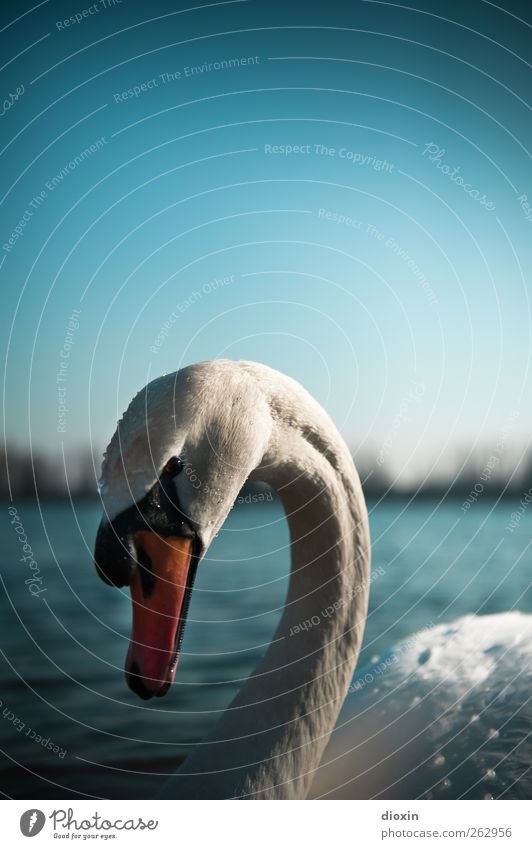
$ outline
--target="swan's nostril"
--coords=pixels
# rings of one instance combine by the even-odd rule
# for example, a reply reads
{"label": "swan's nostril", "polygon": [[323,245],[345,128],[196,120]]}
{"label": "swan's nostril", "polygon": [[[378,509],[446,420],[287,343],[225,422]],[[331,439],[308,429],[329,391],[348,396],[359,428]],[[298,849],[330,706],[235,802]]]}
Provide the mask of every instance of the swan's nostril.
{"label": "swan's nostril", "polygon": [[145,598],[149,598],[153,592],[155,585],[155,577],[152,564],[151,559],[143,547],[136,538],[135,540],[136,556],[142,589],[142,592]]}
{"label": "swan's nostril", "polygon": [[125,674],[126,682],[129,688],[142,699],[147,700],[156,695],[156,692],[149,690],[144,683],[138,666],[134,660],[127,669],[126,667]]}

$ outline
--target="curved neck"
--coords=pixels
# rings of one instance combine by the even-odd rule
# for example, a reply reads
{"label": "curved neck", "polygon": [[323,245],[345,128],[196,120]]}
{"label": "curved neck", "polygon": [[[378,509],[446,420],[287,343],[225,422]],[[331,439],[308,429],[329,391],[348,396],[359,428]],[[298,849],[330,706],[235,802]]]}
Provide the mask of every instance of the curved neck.
{"label": "curved neck", "polygon": [[[312,446],[306,443],[298,447],[296,464],[272,481],[281,497],[290,528],[292,568],[289,587],[283,615],[268,652],[231,707],[254,703],[258,724],[268,728],[259,747],[254,737],[253,760],[257,761],[259,750],[264,762],[248,769],[241,793],[254,798],[305,798],[347,692],[358,656],[366,617],[369,585],[369,538],[366,509],[357,475],[350,457],[341,452],[343,476]],[[235,727],[243,728],[236,711],[233,719]],[[311,463],[300,462],[306,454]],[[247,751],[243,740],[242,751]]]}
{"label": "curved neck", "polygon": [[269,482],[281,497],[290,528],[292,565],[284,613],[266,654],[207,739],[198,746],[163,789],[163,798],[305,798],[345,697],[359,653],[367,607],[370,562],[367,514],[358,476],[345,444],[322,409],[309,398],[304,428],[276,421],[275,433],[263,462],[251,477]]}

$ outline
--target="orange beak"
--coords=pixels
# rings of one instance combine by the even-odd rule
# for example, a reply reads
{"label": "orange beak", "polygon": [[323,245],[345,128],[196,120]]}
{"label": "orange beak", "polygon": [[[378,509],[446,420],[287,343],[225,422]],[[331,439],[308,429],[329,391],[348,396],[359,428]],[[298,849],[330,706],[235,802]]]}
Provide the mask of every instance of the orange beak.
{"label": "orange beak", "polygon": [[132,623],[132,635],[126,659],[125,669],[128,686],[143,699],[165,695],[174,679],[180,646],[195,569],[192,565],[192,540],[179,537],[162,537],[152,531],[138,531],[134,538],[139,558],[144,563],[137,568],[130,586],[133,610]]}

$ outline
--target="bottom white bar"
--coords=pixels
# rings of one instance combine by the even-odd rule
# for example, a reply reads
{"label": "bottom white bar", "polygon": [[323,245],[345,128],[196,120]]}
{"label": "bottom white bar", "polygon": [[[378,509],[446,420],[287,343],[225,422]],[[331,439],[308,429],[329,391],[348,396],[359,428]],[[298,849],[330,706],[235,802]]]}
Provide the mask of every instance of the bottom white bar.
{"label": "bottom white bar", "polygon": [[250,847],[257,849],[291,846],[291,840],[299,846],[337,846],[346,849],[381,847],[434,847],[505,846],[520,849],[532,846],[530,819],[532,811],[531,801],[434,801],[418,802],[338,801],[277,802],[133,801],[9,801],[1,803],[3,846],[27,846],[28,837],[36,837],[36,847],[66,844],[140,846],[155,843],[162,847],[174,845]]}

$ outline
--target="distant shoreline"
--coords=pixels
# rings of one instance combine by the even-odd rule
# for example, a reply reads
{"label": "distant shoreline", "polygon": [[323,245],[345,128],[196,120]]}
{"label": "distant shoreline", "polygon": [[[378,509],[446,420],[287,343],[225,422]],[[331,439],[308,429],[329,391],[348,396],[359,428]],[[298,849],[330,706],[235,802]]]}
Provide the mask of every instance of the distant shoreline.
{"label": "distant shoreline", "polygon": [[[364,493],[366,500],[371,503],[392,501],[403,502],[411,501],[416,502],[462,502],[467,498],[468,492],[453,490],[448,491],[432,489],[427,491],[383,490],[372,490]],[[54,503],[63,505],[72,502],[76,504],[84,503],[88,504],[99,505],[100,499],[96,494],[81,493],[77,494],[37,492],[39,493],[14,493],[13,501],[24,504],[46,502],[47,504]],[[519,501],[524,493],[520,490],[493,491],[489,490],[484,492],[478,502]],[[248,502],[235,500],[234,508],[239,507],[243,509],[251,504],[257,506],[265,507],[279,503],[279,499],[276,493],[269,493],[269,497]],[[0,501],[6,506],[12,503],[7,494],[1,494]],[[238,498],[245,498],[245,489]]]}

